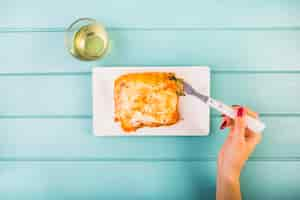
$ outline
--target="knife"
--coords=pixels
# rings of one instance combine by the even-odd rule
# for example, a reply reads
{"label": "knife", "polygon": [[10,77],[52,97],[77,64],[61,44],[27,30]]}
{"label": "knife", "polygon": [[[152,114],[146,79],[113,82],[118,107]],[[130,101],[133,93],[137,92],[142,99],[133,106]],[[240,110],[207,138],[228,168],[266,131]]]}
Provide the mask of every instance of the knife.
{"label": "knife", "polygon": [[[183,89],[185,94],[191,95],[196,97],[206,104],[207,105],[228,116],[233,119],[236,117],[236,111],[231,107],[225,104],[206,95],[204,95],[195,90],[193,87],[184,81],[182,81],[183,83]],[[262,122],[257,119],[248,115],[245,117],[246,123],[248,128],[256,133],[260,133],[265,129],[266,125]]]}

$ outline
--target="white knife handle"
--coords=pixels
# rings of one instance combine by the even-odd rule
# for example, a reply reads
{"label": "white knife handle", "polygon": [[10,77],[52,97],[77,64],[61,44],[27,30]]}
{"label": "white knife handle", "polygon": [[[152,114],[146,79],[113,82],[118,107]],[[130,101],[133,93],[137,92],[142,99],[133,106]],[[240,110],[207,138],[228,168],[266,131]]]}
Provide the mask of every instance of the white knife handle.
{"label": "white knife handle", "polygon": [[261,133],[265,128],[265,124],[257,119],[252,117],[248,115],[246,117],[246,123],[248,128],[256,133]]}
{"label": "white knife handle", "polygon": [[[230,117],[231,118],[235,118],[236,114],[236,112],[233,108],[226,105],[221,102],[218,101],[211,98],[209,98],[209,99],[207,102],[208,105],[214,108],[220,112]],[[256,133],[261,133],[265,128],[265,124],[257,119],[247,115],[245,120],[248,128]]]}

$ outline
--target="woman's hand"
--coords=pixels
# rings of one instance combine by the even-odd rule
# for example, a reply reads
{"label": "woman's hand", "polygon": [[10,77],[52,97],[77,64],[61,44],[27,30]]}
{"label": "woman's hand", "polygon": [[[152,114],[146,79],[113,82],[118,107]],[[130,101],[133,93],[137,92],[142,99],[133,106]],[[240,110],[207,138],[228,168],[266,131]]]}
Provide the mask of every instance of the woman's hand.
{"label": "woman's hand", "polygon": [[239,182],[239,177],[245,163],[261,139],[261,134],[253,132],[246,127],[245,118],[246,115],[249,115],[258,119],[258,115],[254,112],[246,108],[236,106],[235,108],[237,111],[237,117],[233,120],[226,116],[223,117],[223,121],[220,128],[223,129],[227,127],[230,127],[230,132],[224,144],[219,153],[217,166],[218,168],[217,193],[217,199],[239,199],[241,198]]}

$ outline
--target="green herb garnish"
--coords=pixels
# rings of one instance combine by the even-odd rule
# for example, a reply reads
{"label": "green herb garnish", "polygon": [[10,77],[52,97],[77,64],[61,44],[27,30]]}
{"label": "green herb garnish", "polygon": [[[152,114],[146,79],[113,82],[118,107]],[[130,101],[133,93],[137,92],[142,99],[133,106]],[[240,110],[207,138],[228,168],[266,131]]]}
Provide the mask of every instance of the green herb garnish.
{"label": "green herb garnish", "polygon": [[177,86],[177,89],[176,94],[179,96],[185,96],[183,84],[183,79],[175,77],[175,75],[171,75],[169,78],[169,80],[175,81]]}

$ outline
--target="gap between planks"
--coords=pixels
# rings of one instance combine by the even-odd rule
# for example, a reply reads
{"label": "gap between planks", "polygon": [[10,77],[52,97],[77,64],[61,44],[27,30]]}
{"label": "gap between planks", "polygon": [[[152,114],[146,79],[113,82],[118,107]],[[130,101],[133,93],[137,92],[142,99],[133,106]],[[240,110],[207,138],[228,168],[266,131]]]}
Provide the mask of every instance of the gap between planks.
{"label": "gap between planks", "polygon": [[[91,115],[0,115],[0,119],[92,119],[93,116]],[[263,117],[300,117],[300,113],[260,113],[260,116]],[[221,118],[221,116],[222,115],[213,113],[210,117],[212,119],[217,118]]]}
{"label": "gap between planks", "polygon": [[[300,31],[300,26],[280,26],[260,27],[170,27],[166,28],[160,27],[112,27],[108,26],[106,29],[109,31]],[[65,32],[67,28],[61,27],[0,27],[0,33],[8,33],[29,32]]]}
{"label": "gap between planks", "polygon": [[[185,159],[177,158],[45,158],[47,159],[39,158],[0,158],[0,162],[216,162],[217,158],[218,157],[211,157],[207,156],[209,157],[195,158],[183,158]],[[260,157],[256,156],[258,157],[250,157],[247,162],[300,162],[300,157],[297,156],[293,157]]]}
{"label": "gap between planks", "polygon": [[[300,73],[300,66],[298,67],[284,68],[280,69],[276,69],[272,70],[273,69],[267,70],[232,70],[228,69],[218,70],[211,70],[211,74],[293,74],[297,73],[296,74]],[[1,73],[0,71],[0,77],[7,76],[91,76],[92,72],[88,71],[84,71],[82,72],[32,72],[27,72],[7,73]],[[137,65],[106,65],[102,67],[106,67],[123,66],[121,67],[137,66]],[[147,67],[150,65],[138,65],[140,67]],[[170,66],[165,66],[165,65],[162,67],[172,67]]]}

